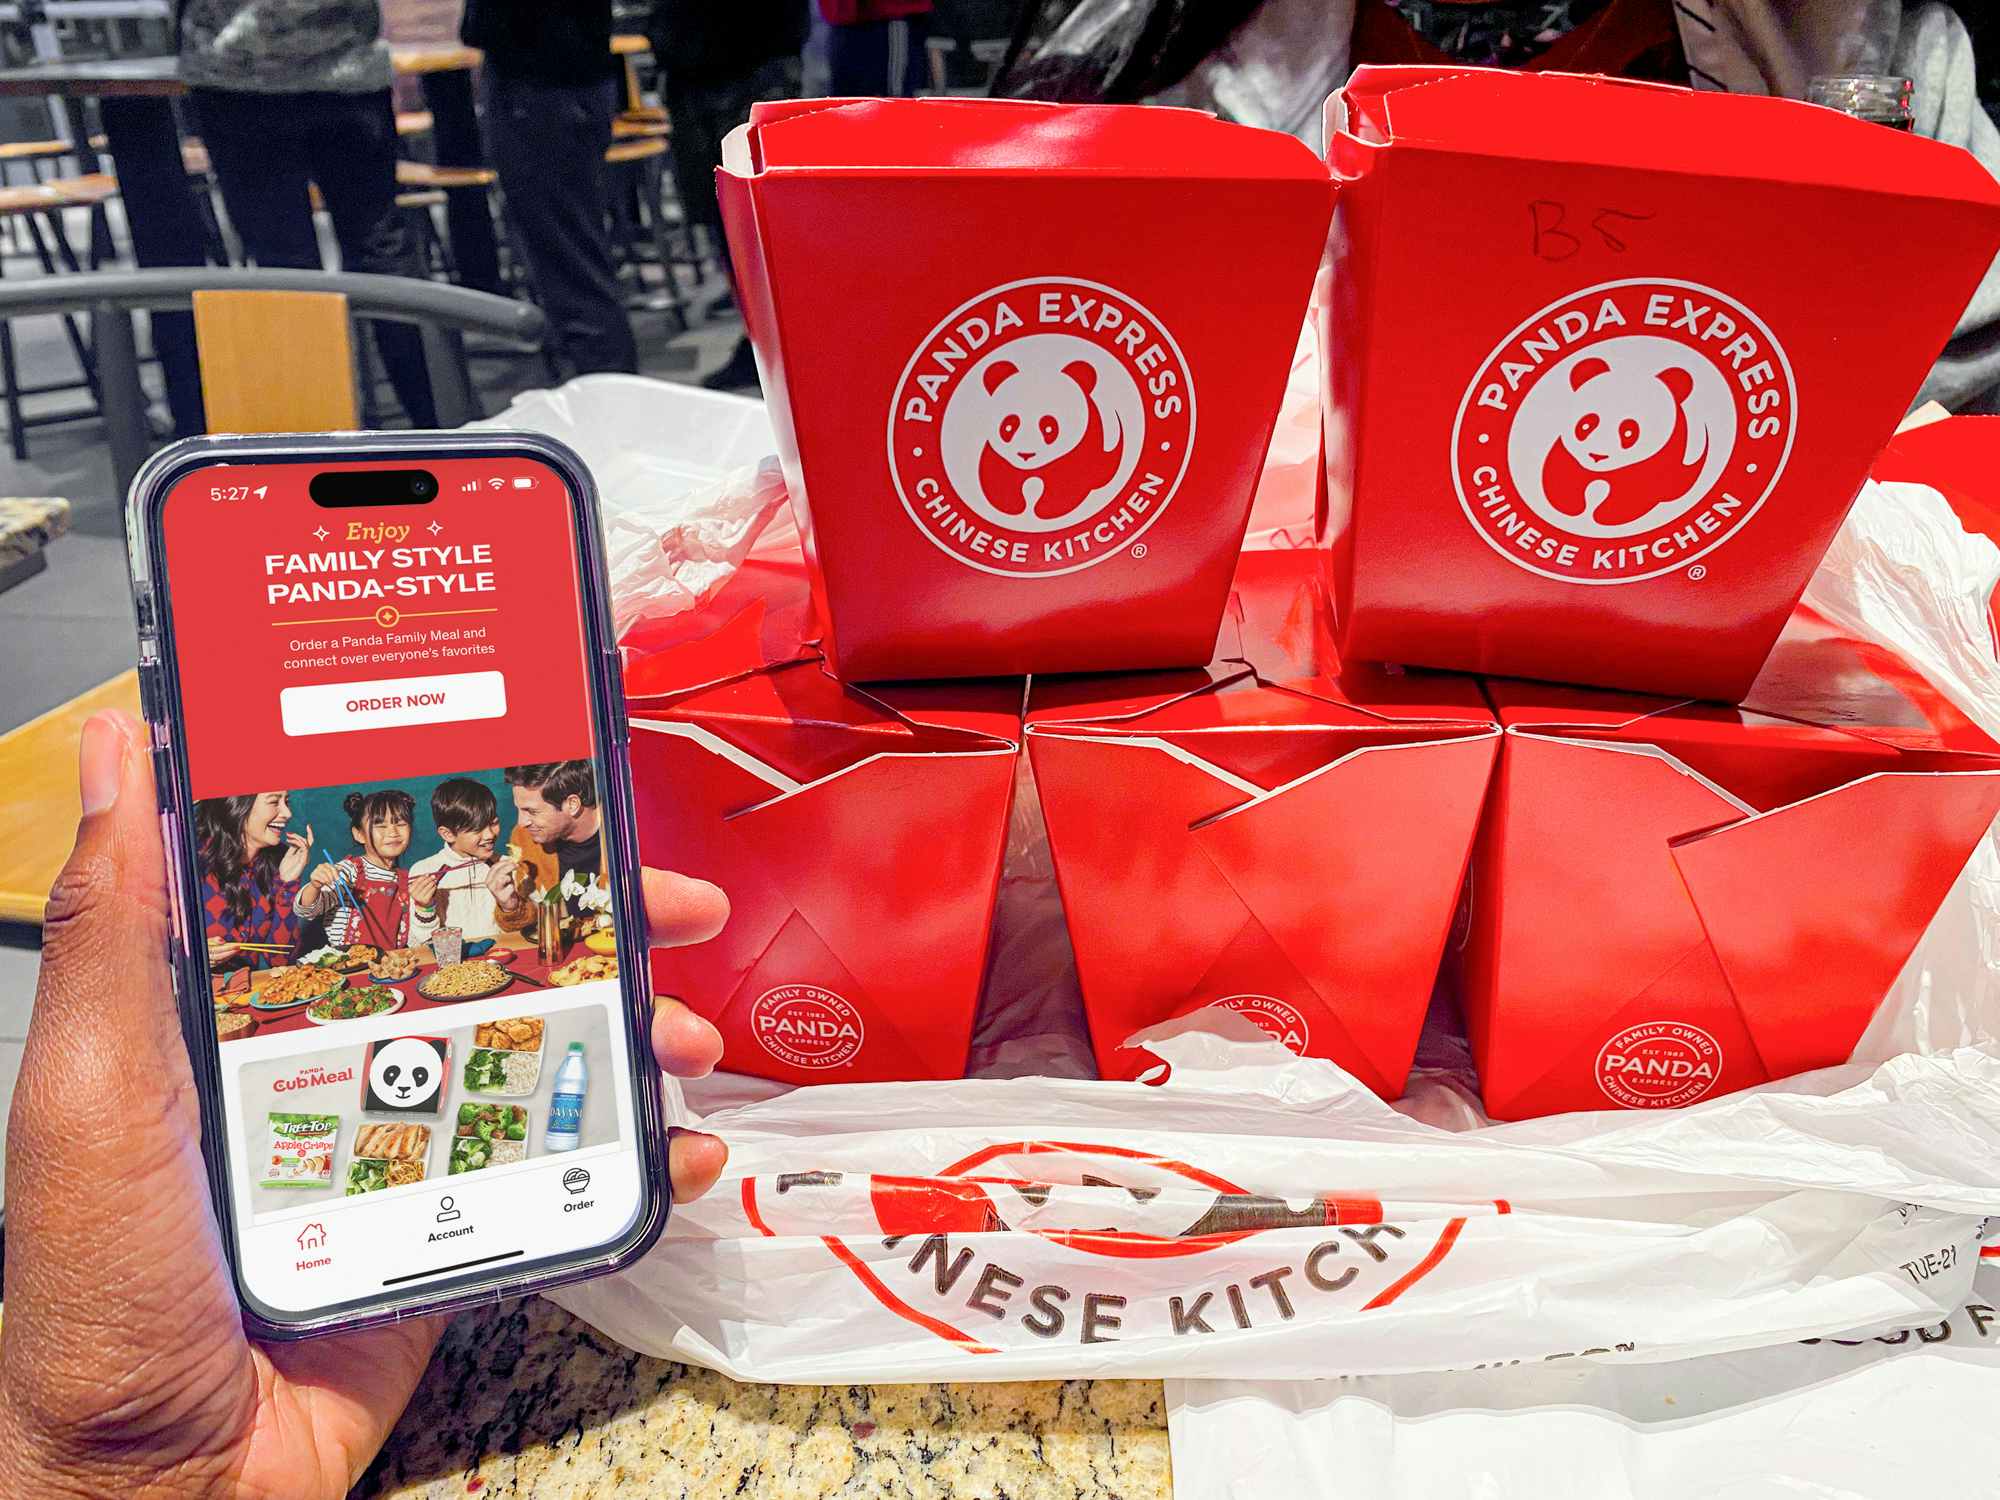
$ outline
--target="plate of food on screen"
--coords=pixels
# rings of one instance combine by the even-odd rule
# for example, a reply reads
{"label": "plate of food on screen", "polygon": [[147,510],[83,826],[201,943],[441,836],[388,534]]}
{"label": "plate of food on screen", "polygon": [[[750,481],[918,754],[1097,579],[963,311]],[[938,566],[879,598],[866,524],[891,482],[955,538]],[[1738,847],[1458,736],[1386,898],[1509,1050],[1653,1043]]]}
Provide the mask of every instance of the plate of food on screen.
{"label": "plate of food on screen", "polygon": [[417,987],[422,996],[435,1001],[458,1001],[478,999],[497,993],[511,982],[513,976],[500,964],[487,958],[443,965],[418,983]]}
{"label": "plate of food on screen", "polygon": [[396,990],[380,985],[357,986],[351,985],[310,1002],[305,1013],[308,1021],[318,1025],[395,1013],[403,1007],[405,997]]}
{"label": "plate of food on screen", "polygon": [[332,970],[309,964],[301,963],[262,971],[253,977],[253,987],[244,1002],[254,1010],[266,1012],[288,1010],[321,998],[342,988],[346,981],[344,976]]}

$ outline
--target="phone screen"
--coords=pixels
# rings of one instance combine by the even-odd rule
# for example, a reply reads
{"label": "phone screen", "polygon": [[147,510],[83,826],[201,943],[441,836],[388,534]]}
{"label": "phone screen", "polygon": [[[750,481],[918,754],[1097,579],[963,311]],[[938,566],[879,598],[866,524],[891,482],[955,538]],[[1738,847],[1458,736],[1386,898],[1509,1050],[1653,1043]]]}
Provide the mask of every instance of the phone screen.
{"label": "phone screen", "polygon": [[219,463],[184,474],[160,502],[164,643],[177,683],[188,820],[177,849],[197,894],[191,946],[204,952],[218,1038],[215,1075],[242,1292],[256,1311],[281,1323],[393,1299],[429,1284],[514,1273],[620,1241],[649,1207],[613,892],[635,888],[606,835],[605,728],[597,720],[579,566],[577,511],[560,470],[529,455],[388,463]]}

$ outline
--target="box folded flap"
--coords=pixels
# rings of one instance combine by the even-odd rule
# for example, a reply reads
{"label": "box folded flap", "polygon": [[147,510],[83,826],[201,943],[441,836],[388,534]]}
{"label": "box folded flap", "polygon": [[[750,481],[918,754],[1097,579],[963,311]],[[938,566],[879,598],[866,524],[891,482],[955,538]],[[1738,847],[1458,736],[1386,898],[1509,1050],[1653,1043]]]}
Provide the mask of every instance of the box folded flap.
{"label": "box folded flap", "polygon": [[1169,178],[1284,179],[1325,183],[1325,169],[1311,150],[1290,136],[1229,123],[1195,110],[1123,105],[1053,105],[1032,100],[840,100],[758,112],[725,159],[725,169],[742,176],[802,171],[818,174],[934,171],[1096,175]]}
{"label": "box folded flap", "polygon": [[2000,810],[2000,766],[1953,774],[1894,772],[1865,777],[1851,786],[1670,844],[1670,852],[1771,1077],[1789,1076],[1850,1052],[1976,845]]}
{"label": "box folded flap", "polygon": [[1018,683],[963,682],[947,687],[887,685],[864,691],[833,678],[808,630],[811,616],[801,567],[753,562],[705,608],[676,618],[629,653],[625,673],[628,715],[635,730],[678,733],[737,763],[778,795],[788,795],[882,755],[1010,754],[1019,744]]}
{"label": "box folded flap", "polygon": [[1834,110],[1771,96],[1727,94],[1587,75],[1453,67],[1359,68],[1341,93],[1348,137],[1363,143],[1422,148],[1436,146],[1459,153],[1854,189],[1892,195],[1974,201],[2000,207],[2000,185],[1968,151],[1852,118]]}
{"label": "box folded flap", "polygon": [[1216,656],[1206,669],[1148,674],[1036,679],[1030,704],[1029,733],[1146,743],[1267,792],[1365,747],[1421,743],[1494,734],[1494,721],[1472,679],[1341,663],[1325,628],[1326,614],[1312,554],[1297,552],[1245,553],[1225,613]]}
{"label": "box folded flap", "polygon": [[1278,796],[1258,799],[1196,825],[1190,835],[1300,976],[1318,976],[1313,989],[1359,1053],[1381,1070],[1362,1081],[1387,1097],[1399,1091],[1423,1021],[1423,1006],[1382,1003],[1406,990],[1411,969],[1433,970],[1437,951],[1424,963],[1414,956],[1425,949],[1442,950],[1496,748],[1490,737],[1428,747],[1420,759],[1391,747],[1360,751]]}

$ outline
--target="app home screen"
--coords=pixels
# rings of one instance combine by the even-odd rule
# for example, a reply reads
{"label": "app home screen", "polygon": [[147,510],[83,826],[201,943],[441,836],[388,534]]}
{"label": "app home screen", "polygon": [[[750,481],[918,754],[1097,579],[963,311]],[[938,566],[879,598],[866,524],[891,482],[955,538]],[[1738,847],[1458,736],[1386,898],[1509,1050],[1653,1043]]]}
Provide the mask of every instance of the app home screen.
{"label": "app home screen", "polygon": [[428,462],[438,492],[428,503],[324,507],[307,493],[314,474],[408,469],[390,464],[228,466],[182,479],[164,505],[165,568],[191,790],[197,938],[208,959],[243,1284],[269,1310],[292,1316],[608,1243],[629,1227],[642,1203],[571,507],[559,474],[531,458]]}

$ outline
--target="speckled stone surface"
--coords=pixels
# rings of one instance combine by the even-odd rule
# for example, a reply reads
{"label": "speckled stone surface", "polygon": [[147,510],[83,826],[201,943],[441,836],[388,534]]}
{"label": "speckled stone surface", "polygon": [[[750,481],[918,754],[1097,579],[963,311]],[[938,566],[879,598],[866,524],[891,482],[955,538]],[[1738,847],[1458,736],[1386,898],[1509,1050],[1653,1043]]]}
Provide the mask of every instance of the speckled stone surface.
{"label": "speckled stone surface", "polygon": [[731,1497],[741,1500],[1167,1500],[1171,1489],[1164,1402],[1155,1381],[821,1387],[738,1385],[714,1373],[634,1354],[541,1299],[525,1299],[467,1314],[455,1321],[402,1421],[354,1495],[404,1500],[479,1497]]}
{"label": "speckled stone surface", "polygon": [[0,568],[15,563],[42,549],[51,541],[69,530],[71,508],[68,500],[57,498],[0,497]]}

